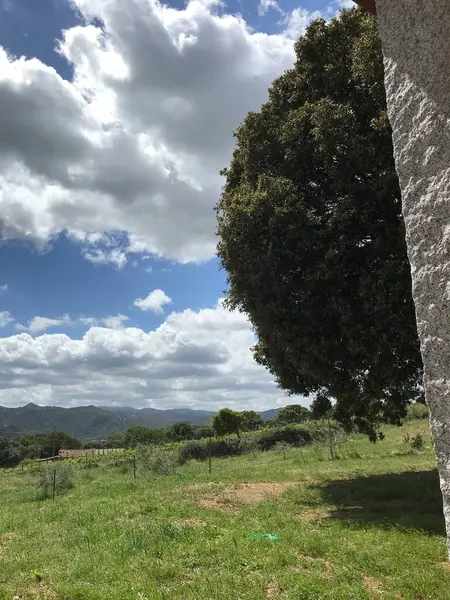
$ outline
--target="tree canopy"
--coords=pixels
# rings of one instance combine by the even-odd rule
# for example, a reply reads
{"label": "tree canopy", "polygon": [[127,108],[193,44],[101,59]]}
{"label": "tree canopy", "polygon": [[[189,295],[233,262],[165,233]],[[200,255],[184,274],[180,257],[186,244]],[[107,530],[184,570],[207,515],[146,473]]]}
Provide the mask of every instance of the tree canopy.
{"label": "tree canopy", "polygon": [[228,408],[224,408],[219,411],[213,416],[213,428],[216,435],[221,436],[235,433],[239,436],[241,425],[241,414]]}
{"label": "tree canopy", "polygon": [[398,178],[395,172],[390,124],[387,117],[381,49],[375,17],[357,9],[344,11],[329,23],[317,19],[295,44],[296,60],[294,67],[275,80],[269,91],[269,99],[259,112],[250,112],[235,134],[237,141],[230,166],[222,172],[227,177],[217,209],[219,243],[218,255],[228,274],[228,306],[248,314],[258,338],[253,352],[257,362],[268,368],[280,386],[292,394],[319,394],[321,401],[315,407],[327,406],[326,398],[334,398],[334,417],[347,426],[356,426],[375,440],[379,422],[397,423],[404,417],[409,401],[418,394],[423,374],[411,290],[410,266],[407,257]]}
{"label": "tree canopy", "polygon": [[276,416],[274,421],[278,424],[285,425],[303,422],[311,418],[312,415],[310,410],[300,405],[294,404],[284,407]]}
{"label": "tree canopy", "polygon": [[253,431],[258,429],[263,426],[263,420],[257,412],[253,410],[249,410],[240,412],[240,425],[242,430],[247,431]]}

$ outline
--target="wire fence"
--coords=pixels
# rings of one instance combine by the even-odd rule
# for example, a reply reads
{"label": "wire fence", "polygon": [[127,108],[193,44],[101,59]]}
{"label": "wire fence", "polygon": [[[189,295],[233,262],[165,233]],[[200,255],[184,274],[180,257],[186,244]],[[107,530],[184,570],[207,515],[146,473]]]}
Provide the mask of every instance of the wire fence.
{"label": "wire fence", "polygon": [[[60,494],[72,488],[83,471],[100,467],[99,474],[106,471],[131,478],[135,482],[143,480],[149,483],[157,477],[175,474],[182,476],[181,466],[194,461],[209,474],[220,473],[220,461],[226,458],[241,456],[247,454],[255,458],[264,454],[277,452],[279,457],[285,459],[292,456],[295,450],[299,451],[298,456],[307,462],[312,458],[322,460],[335,460],[341,458],[360,457],[349,441],[348,435],[338,426],[317,428],[312,433],[302,427],[255,432],[239,436],[229,436],[186,441],[175,444],[155,445],[140,445],[133,449],[88,449],[75,452],[75,456],[59,456],[57,461],[50,464],[38,460],[28,461],[11,470],[16,473],[29,474],[36,478],[39,499],[54,499]],[[76,478],[74,471],[80,472]],[[310,452],[312,457],[305,458]]]}

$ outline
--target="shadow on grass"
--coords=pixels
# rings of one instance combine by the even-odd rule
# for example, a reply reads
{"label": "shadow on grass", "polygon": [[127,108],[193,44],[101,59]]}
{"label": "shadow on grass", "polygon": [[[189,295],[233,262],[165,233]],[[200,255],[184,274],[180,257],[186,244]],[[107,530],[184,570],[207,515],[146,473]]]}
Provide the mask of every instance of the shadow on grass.
{"label": "shadow on grass", "polygon": [[432,534],[445,535],[445,524],[443,514],[442,502],[437,469],[423,471],[411,471],[399,473],[365,476],[347,480],[331,481],[320,489],[325,503],[339,507],[330,513],[330,518],[361,526],[369,524],[383,527],[396,527],[404,529],[424,530]]}

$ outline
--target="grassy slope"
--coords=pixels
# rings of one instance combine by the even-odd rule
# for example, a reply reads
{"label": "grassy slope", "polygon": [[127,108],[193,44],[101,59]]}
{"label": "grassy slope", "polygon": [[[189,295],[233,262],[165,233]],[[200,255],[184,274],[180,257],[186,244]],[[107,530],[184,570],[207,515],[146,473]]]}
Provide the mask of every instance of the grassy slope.
{"label": "grassy slope", "polygon": [[[388,429],[386,441],[373,446],[359,437],[351,445],[362,457],[331,462],[312,449],[269,453],[213,461],[211,475],[205,463],[190,463],[169,477],[135,481],[128,475],[104,468],[78,472],[76,488],[53,502],[32,501],[36,483],[32,475],[15,472],[0,474],[0,599],[34,598],[66,600],[225,599],[365,600],[373,598],[415,600],[447,600],[450,596],[450,573],[443,565],[446,555],[439,489],[427,427],[425,422],[413,422],[400,429]],[[200,499],[240,482],[277,482],[295,482],[281,496],[256,503],[233,502],[227,512],[199,507]],[[403,441],[405,430],[424,430],[427,440],[426,449],[420,454],[398,455],[407,448]],[[278,541],[248,540],[248,533],[277,533]],[[42,573],[42,583],[34,582],[33,568]]]}

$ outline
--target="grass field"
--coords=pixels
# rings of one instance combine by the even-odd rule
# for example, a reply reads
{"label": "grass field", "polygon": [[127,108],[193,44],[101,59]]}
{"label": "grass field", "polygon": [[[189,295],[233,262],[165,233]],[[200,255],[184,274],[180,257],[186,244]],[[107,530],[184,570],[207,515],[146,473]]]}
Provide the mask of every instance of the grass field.
{"label": "grass field", "polygon": [[[363,600],[367,599],[442,600],[450,599],[450,571],[446,567],[446,549],[439,485],[426,421],[413,421],[401,428],[386,428],[386,440],[375,445],[358,436],[348,444],[347,454],[356,457],[332,461],[313,448],[278,451],[214,460],[210,475],[206,463],[188,463],[171,476],[133,479],[129,474],[107,467],[77,471],[75,488],[54,501],[36,501],[36,476],[19,470],[0,473],[0,599],[84,600],[223,599]],[[412,453],[403,439],[406,431],[423,431],[426,443],[421,453]],[[279,539],[266,539],[255,534],[273,534]]]}

